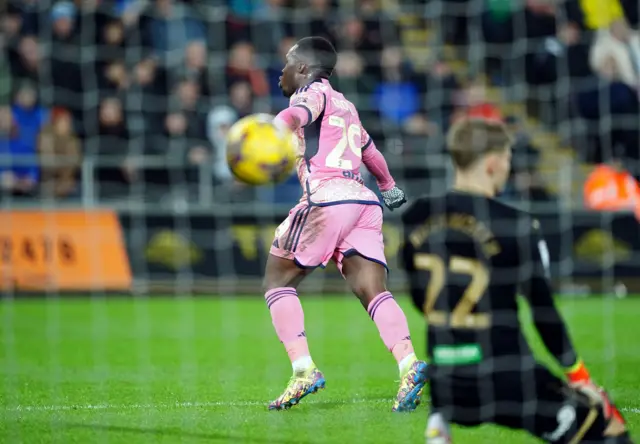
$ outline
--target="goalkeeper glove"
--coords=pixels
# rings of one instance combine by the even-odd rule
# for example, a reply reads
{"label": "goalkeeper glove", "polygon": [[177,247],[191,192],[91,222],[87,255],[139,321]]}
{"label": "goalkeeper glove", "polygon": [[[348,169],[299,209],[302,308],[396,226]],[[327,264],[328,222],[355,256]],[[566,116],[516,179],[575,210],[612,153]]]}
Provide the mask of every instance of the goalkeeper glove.
{"label": "goalkeeper glove", "polygon": [[381,191],[382,196],[385,204],[391,211],[403,205],[406,201],[405,193],[398,187],[394,186],[394,187],[386,191]]}
{"label": "goalkeeper glove", "polygon": [[607,419],[612,416],[624,425],[625,421],[619,411],[613,403],[604,389],[596,385],[592,380],[589,373],[581,359],[576,364],[565,372],[570,386],[585,395],[594,402],[602,405],[604,414]]}

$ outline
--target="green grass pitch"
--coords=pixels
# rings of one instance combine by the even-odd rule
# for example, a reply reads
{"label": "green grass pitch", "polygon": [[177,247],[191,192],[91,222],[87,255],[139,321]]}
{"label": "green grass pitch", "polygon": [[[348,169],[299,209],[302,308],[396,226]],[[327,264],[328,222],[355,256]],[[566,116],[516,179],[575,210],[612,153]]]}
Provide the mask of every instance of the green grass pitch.
{"label": "green grass pitch", "polygon": [[[384,348],[373,324],[355,298],[347,297],[302,297],[311,352],[327,379],[327,389],[304,400],[302,404],[286,412],[267,412],[266,402],[279,394],[291,374],[289,361],[272,328],[270,317],[262,298],[185,298],[0,300],[0,443],[189,443],[222,442],[245,443],[422,443],[428,403],[424,402],[414,414],[392,414],[390,410],[397,388],[397,368],[391,356]],[[620,300],[598,298],[562,301],[561,305],[575,342],[596,379],[606,386],[624,411],[637,438],[640,427],[640,297]],[[458,443],[530,443],[537,442],[521,433],[488,426],[476,429],[455,429],[454,436]],[[405,297],[398,297],[409,318],[417,351],[424,357],[424,322]],[[533,337],[541,359],[549,359]]]}

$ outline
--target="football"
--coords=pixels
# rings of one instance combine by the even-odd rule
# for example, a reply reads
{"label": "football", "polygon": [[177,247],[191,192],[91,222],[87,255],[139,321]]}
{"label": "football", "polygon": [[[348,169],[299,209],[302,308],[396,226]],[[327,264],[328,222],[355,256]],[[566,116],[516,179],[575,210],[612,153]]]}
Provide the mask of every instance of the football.
{"label": "football", "polygon": [[241,182],[252,185],[263,185],[281,182],[290,176],[295,165],[297,145],[293,133],[285,128],[279,128],[274,125],[274,116],[267,114],[254,114],[243,118],[236,122],[230,129],[227,136],[227,160],[230,168],[235,177]]}

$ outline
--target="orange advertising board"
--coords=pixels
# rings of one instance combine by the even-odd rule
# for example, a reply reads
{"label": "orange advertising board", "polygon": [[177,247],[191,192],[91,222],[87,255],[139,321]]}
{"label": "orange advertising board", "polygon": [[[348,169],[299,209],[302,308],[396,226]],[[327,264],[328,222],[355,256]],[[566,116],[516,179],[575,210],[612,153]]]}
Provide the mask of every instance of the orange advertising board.
{"label": "orange advertising board", "polygon": [[106,210],[87,211],[79,210],[68,211],[0,211],[0,289],[5,290],[41,291],[46,290],[58,291],[71,290],[75,291],[92,290],[126,290],[130,288],[132,277],[119,220],[114,212]]}

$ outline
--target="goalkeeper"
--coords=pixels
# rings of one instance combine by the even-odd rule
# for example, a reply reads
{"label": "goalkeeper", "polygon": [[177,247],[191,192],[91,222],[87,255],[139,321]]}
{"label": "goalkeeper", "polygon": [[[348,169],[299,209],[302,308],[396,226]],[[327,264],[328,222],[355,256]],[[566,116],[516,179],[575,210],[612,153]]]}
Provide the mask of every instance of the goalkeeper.
{"label": "goalkeeper", "polygon": [[[511,138],[502,123],[468,119],[454,125],[448,137],[448,145],[456,171],[454,188],[444,195],[416,200],[403,215],[405,238],[403,261],[410,281],[412,298],[418,307],[425,312],[428,322],[429,377],[431,381],[431,409],[426,434],[428,444],[452,443],[448,423],[471,426],[489,423],[524,430],[550,443],[598,443],[627,444],[631,442],[622,416],[603,390],[595,385],[572,345],[564,323],[554,304],[552,289],[548,275],[548,253],[537,222],[530,214],[503,204],[493,198],[503,187],[509,175],[511,155]],[[535,325],[546,347],[566,370],[568,385],[536,361],[524,337],[519,320],[517,298],[518,286],[528,300]]]}

